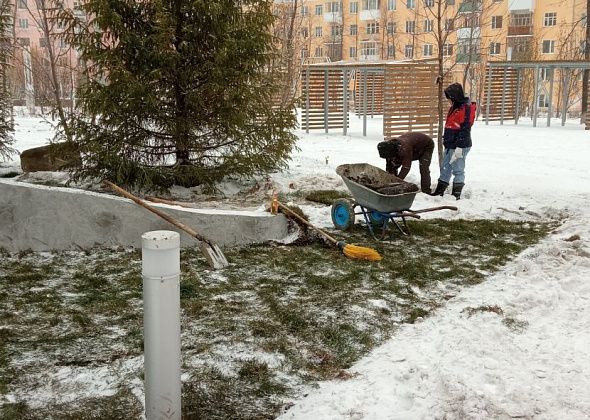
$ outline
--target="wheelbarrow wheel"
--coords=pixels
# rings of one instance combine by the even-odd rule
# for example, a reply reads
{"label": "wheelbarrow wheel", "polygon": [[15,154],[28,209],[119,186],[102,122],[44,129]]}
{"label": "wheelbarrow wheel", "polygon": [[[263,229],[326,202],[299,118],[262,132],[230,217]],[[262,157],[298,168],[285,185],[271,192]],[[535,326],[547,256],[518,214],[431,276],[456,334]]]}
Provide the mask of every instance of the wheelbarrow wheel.
{"label": "wheelbarrow wheel", "polygon": [[372,210],[368,212],[368,216],[370,221],[372,225],[379,227],[383,226],[384,223],[387,219],[388,218],[381,213],[375,210]]}
{"label": "wheelbarrow wheel", "polygon": [[354,207],[350,200],[341,198],[334,201],[331,208],[331,215],[333,223],[336,228],[340,230],[348,230],[354,225],[355,221],[355,216]]}

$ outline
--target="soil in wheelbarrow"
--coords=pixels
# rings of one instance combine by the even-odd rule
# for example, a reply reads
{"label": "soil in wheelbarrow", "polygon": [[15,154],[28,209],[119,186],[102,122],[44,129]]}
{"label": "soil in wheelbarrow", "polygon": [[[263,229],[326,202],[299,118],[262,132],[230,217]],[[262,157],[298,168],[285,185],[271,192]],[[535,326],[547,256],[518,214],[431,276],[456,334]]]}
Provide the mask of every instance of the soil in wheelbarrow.
{"label": "soil in wheelbarrow", "polygon": [[384,195],[397,195],[407,193],[419,192],[418,186],[412,183],[406,182],[400,179],[399,182],[384,181],[382,177],[372,177],[365,173],[363,173],[358,176],[348,176],[349,179],[370,189]]}

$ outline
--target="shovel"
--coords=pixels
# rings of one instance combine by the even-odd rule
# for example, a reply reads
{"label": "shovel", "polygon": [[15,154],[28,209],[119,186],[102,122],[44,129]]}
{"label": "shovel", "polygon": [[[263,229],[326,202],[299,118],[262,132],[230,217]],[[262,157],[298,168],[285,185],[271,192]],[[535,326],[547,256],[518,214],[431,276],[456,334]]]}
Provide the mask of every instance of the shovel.
{"label": "shovel", "polygon": [[125,197],[130,199],[137,204],[154,213],[183,231],[200,241],[199,246],[210,267],[214,269],[220,269],[228,266],[229,264],[225,256],[218,245],[214,244],[208,239],[201,235],[191,228],[179,221],[174,219],[165,213],[149,205],[139,198],[109,181],[105,180],[104,183],[114,191]]}

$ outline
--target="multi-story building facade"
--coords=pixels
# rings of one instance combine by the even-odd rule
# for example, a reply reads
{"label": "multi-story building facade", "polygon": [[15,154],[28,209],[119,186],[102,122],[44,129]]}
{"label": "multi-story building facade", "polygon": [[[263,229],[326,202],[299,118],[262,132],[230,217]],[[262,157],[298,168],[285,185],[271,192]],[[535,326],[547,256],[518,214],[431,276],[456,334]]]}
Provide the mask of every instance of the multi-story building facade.
{"label": "multi-story building facade", "polygon": [[[483,85],[485,64],[490,60],[583,60],[586,21],[586,1],[582,0],[336,0],[281,0],[281,6],[290,8],[297,14],[298,56],[302,62],[350,60],[365,60],[436,59],[441,49],[448,78],[467,83],[467,90],[480,94]],[[540,95],[540,102],[544,101],[545,95]]]}

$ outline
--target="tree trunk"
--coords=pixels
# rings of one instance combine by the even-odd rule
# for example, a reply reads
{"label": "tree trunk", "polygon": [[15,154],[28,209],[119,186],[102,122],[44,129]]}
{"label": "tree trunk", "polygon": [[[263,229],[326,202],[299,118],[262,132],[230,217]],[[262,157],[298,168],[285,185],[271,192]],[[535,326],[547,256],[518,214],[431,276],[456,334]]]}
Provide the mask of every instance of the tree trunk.
{"label": "tree trunk", "polygon": [[43,34],[47,41],[47,51],[49,56],[50,68],[50,75],[52,86],[52,93],[54,97],[55,105],[60,121],[64,129],[64,134],[67,140],[71,142],[72,138],[65,112],[61,102],[60,93],[60,86],[57,73],[56,62],[56,56],[50,36],[52,35],[49,29],[49,20],[47,16],[45,1],[38,11],[41,13],[41,22]]}
{"label": "tree trunk", "polygon": [[[589,96],[589,88],[590,70],[584,70],[583,75],[582,82],[583,86],[582,87],[582,123],[584,123],[587,119]],[[590,0],[587,0],[586,9],[586,31],[585,50],[584,57],[586,61],[590,61]]]}
{"label": "tree trunk", "polygon": [[442,22],[442,0],[437,0],[437,17],[438,45],[438,74],[437,78],[438,90],[438,121],[437,144],[439,163],[439,168],[442,169],[443,155],[443,103],[444,70],[444,53],[443,48],[444,44]]}

